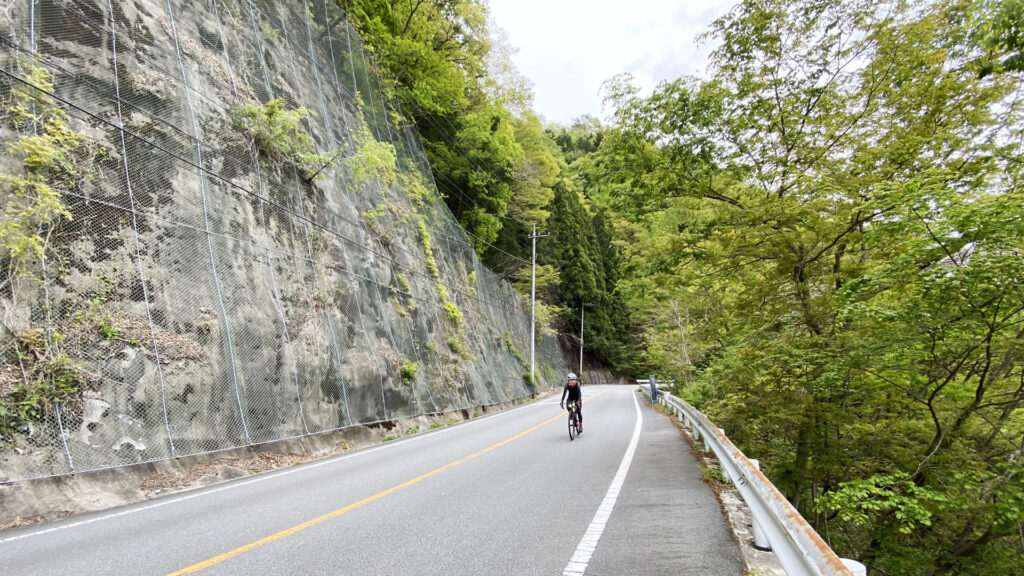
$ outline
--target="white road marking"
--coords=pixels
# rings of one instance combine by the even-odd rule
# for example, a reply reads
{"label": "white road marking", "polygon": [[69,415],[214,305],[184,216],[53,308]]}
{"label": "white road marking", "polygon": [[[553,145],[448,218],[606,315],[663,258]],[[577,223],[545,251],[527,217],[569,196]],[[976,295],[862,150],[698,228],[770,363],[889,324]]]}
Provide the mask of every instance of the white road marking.
{"label": "white road marking", "polygon": [[289,468],[266,472],[247,480],[235,481],[216,488],[205,489],[176,497],[163,499],[149,504],[134,506],[115,512],[91,518],[53,526],[0,539],[0,544],[7,543],[82,526],[137,513],[237,488],[310,469],[337,463],[409,442],[413,442],[430,436],[473,425],[495,418],[508,415],[518,411],[543,405],[543,402],[532,402],[528,404],[481,418],[463,422],[458,425],[435,430],[401,440],[390,442],[349,454],[330,458]]}
{"label": "white road marking", "polygon": [[642,426],[642,414],[635,394],[632,394],[637,418],[632,438],[618,469],[603,500],[569,562],[564,569],[563,576],[580,576],[584,575],[605,527],[609,519],[629,469],[637,447]]}

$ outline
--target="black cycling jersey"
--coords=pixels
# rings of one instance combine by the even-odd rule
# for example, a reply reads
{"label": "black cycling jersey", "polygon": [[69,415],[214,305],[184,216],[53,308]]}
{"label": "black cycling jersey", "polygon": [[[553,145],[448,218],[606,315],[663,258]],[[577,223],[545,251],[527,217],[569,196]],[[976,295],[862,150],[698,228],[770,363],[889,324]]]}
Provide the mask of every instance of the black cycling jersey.
{"label": "black cycling jersey", "polygon": [[581,385],[577,380],[575,386],[570,386],[570,382],[567,382],[563,388],[562,402],[560,403],[564,404],[567,393],[569,402],[575,401],[578,403],[577,410],[580,425],[582,425],[583,420],[582,415],[582,404]]}
{"label": "black cycling jersey", "polygon": [[581,401],[581,386],[578,381],[577,381],[575,386],[570,386],[570,382],[566,383],[563,388],[562,402],[564,402],[567,394],[569,401]]}

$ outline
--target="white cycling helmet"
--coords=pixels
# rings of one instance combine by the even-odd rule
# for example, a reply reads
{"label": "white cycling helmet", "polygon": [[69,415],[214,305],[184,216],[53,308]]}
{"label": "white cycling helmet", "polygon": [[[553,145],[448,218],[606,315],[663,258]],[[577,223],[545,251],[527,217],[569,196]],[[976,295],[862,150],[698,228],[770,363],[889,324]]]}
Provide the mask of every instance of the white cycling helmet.
{"label": "white cycling helmet", "polygon": [[568,380],[576,380],[577,378],[576,374],[570,372],[567,377]]}

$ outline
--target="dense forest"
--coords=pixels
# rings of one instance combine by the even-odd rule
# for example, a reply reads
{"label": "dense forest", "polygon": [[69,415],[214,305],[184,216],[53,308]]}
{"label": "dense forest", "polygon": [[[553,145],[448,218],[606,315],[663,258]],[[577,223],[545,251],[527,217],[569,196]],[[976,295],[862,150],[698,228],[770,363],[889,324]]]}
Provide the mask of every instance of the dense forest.
{"label": "dense forest", "polygon": [[439,189],[490,265],[528,291],[530,227],[552,235],[539,242],[538,290],[543,317],[560,333],[575,334],[582,303],[590,303],[585,337],[594,358],[628,375],[653,372],[677,379],[678,392],[709,414],[749,456],[760,458],[773,481],[841,555],[860,559],[876,574],[1011,574],[1024,565],[1024,197],[1020,181],[1024,164],[1024,1],[746,0],[714,23],[704,36],[713,50],[703,75],[666,81],[643,95],[625,74],[608,80],[604,90],[613,115],[606,123],[584,116],[570,126],[544,125],[532,110],[530,86],[510,62],[511,47],[489,20],[483,0],[340,0],[392,82],[385,87],[422,134]]}
{"label": "dense forest", "polygon": [[597,150],[585,147],[562,149],[550,132],[566,128],[545,127],[533,111],[530,83],[515,68],[510,59],[513,50],[496,27],[489,26],[486,4],[478,0],[337,0],[361,32],[369,49],[390,81],[383,88],[417,127],[431,163],[436,184],[488,266],[515,283],[522,293],[530,294],[531,227],[552,235],[538,242],[537,290],[539,327],[562,334],[567,345],[578,343],[581,308],[586,302],[585,342],[596,361],[623,366],[632,358],[625,343],[629,328],[626,302],[616,289],[620,261],[609,218],[585,196],[585,188],[567,162],[576,156]]}

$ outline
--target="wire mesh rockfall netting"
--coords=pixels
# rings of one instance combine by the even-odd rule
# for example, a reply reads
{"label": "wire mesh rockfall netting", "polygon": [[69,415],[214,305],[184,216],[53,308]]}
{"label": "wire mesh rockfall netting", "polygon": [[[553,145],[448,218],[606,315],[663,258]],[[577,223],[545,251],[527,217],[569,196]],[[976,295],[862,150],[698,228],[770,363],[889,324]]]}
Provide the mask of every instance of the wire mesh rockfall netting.
{"label": "wire mesh rockfall netting", "polygon": [[[501,402],[528,395],[529,308],[510,286],[480,263],[471,244],[438,197],[419,138],[393,106],[351,26],[332,0],[218,1],[0,0],[0,137],[7,151],[0,160],[2,287],[0,401],[0,481],[13,481],[196,454],[375,422]],[[565,367],[554,338],[537,340],[539,386],[557,384]],[[357,169],[361,156],[383,143],[393,150],[396,161],[368,178]],[[302,110],[292,137],[273,131],[275,119]],[[262,125],[245,124],[244,111],[255,112]]]}

